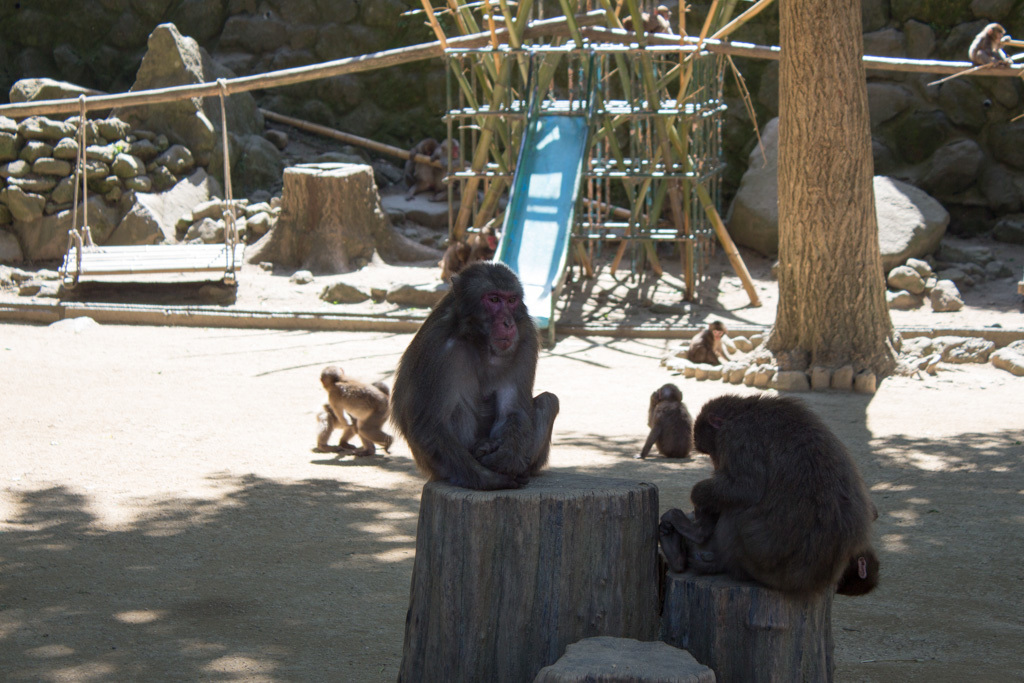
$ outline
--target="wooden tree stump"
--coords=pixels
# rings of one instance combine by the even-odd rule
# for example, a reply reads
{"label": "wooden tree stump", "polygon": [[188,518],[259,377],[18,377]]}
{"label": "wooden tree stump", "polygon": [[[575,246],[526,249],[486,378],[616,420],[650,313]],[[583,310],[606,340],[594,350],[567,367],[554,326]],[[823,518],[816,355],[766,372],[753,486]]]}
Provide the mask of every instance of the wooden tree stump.
{"label": "wooden tree stump", "polygon": [[653,484],[548,471],[518,490],[481,492],[435,481],[423,486],[410,600],[400,681],[531,681],[541,668],[558,660],[569,644],[590,636],[606,635],[647,640],[656,639],[658,630],[657,557],[658,491]]}
{"label": "wooden tree stump", "polygon": [[246,251],[246,260],[253,263],[267,261],[288,267],[308,269],[316,273],[344,273],[355,269],[359,261],[369,261],[375,249],[386,259],[409,261],[440,259],[440,252],[412,241],[392,229],[381,207],[372,168],[366,165],[337,163],[309,163],[286,168],[283,175],[282,212],[274,228]]}
{"label": "wooden tree stump", "polygon": [[631,639],[608,637],[597,637],[585,639],[568,646],[565,654],[555,664],[542,668],[533,683],[716,683],[714,671],[700,663],[688,652],[661,642],[642,642]]}
{"label": "wooden tree stump", "polygon": [[714,670],[719,683],[771,681],[832,681],[834,668],[831,610],[833,593],[828,591],[808,598],[794,598],[751,582],[740,582],[723,575],[701,576],[668,572],[660,638],[667,643],[688,650],[698,661]]}

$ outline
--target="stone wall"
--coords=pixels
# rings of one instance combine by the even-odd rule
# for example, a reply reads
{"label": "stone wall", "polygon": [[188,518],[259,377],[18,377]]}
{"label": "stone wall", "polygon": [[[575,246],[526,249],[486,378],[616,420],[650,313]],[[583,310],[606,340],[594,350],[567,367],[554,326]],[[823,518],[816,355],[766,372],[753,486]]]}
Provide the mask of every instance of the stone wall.
{"label": "stone wall", "polygon": [[[103,0],[85,3],[37,0],[0,4],[0,89],[6,92],[14,81],[26,77],[51,77],[110,92],[125,91],[132,85],[151,32],[160,23],[172,22],[238,75],[256,74],[433,40],[422,14],[404,15],[422,5],[415,0]],[[951,214],[950,232],[965,236],[990,230],[1002,219],[1024,212],[1024,121],[1010,122],[1024,111],[1024,84],[1018,79],[971,77],[953,80],[940,87],[926,86],[936,75],[868,72],[876,173],[904,180],[938,198]],[[427,61],[256,93],[258,105],[406,148],[425,135],[437,137],[444,134],[445,73],[439,61]],[[1001,21],[1011,35],[1024,38],[1024,0],[862,0],[865,52],[876,55],[964,60],[972,37],[989,21]],[[727,202],[736,190],[755,142],[754,129],[729,75],[729,107],[724,133],[724,148],[728,164],[724,189]],[[778,63],[736,58],[752,95],[759,127],[778,114]],[[778,12],[774,5],[734,35],[735,40],[778,45]],[[692,34],[700,26],[708,4],[694,3],[687,22]],[[668,0],[674,15],[678,2]]]}
{"label": "stone wall", "polygon": [[[876,175],[891,176],[922,189],[940,201],[950,214],[949,232],[963,236],[985,233],[1024,210],[1024,120],[1010,122],[1024,111],[1024,84],[1019,78],[961,77],[937,86],[928,86],[942,75],[868,71],[868,88]],[[1015,37],[1024,36],[1024,0],[978,0],[954,2],[943,0],[862,0],[865,54],[881,56],[966,61],[970,41],[989,22],[998,21]],[[755,133],[732,77],[727,75],[728,111],[723,142],[727,164],[725,195],[732,197],[747,166],[747,156],[756,144]],[[778,63],[748,59],[735,59],[753,99],[759,127],[778,114]],[[774,5],[732,37],[737,41],[777,45],[779,41],[778,9]],[[690,24],[697,27],[703,18],[696,7]]]}
{"label": "stone wall", "polygon": [[[416,0],[104,0],[74,4],[58,0],[0,3],[0,89],[6,94],[15,81],[29,77],[49,77],[108,92],[126,92],[132,85],[146,49],[148,36],[158,24],[173,23],[183,35],[190,36],[237,75],[247,75],[359,55],[434,40],[422,14],[403,16],[407,10],[423,8]],[[445,74],[440,62],[423,62],[356,75],[344,76],[257,93],[260,106],[406,148],[426,135],[439,136],[445,131],[441,118],[445,105]]]}

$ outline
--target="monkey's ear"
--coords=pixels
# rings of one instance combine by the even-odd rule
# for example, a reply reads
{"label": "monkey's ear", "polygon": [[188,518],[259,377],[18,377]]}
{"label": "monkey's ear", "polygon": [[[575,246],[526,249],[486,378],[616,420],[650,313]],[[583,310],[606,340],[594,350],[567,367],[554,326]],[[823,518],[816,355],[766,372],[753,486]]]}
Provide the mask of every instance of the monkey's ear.
{"label": "monkey's ear", "polygon": [[722,417],[715,415],[708,415],[708,422],[714,429],[719,430],[724,425],[725,421]]}

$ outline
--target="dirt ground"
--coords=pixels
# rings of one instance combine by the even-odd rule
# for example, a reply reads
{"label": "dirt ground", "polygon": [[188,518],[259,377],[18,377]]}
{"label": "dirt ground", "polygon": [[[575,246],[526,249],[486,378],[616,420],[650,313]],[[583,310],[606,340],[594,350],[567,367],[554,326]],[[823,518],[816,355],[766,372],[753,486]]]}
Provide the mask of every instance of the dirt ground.
{"label": "dirt ground", "polygon": [[[316,414],[324,397],[317,378],[322,365],[338,363],[357,378],[388,381],[410,334],[118,326],[71,318],[49,326],[0,323],[0,679],[8,681],[395,681],[400,661],[422,479],[400,439],[389,456],[335,458],[313,452]],[[882,562],[882,585],[868,597],[835,599],[833,620],[839,681],[1021,681],[1024,675],[1020,644],[1024,638],[1024,411],[1020,406],[1024,381],[989,365],[943,366],[937,377],[885,379],[874,396],[827,392],[802,395],[846,443],[859,464],[881,514],[874,533]],[[536,389],[558,393],[563,407],[555,425],[550,468],[653,482],[659,487],[661,508],[688,507],[688,489],[711,471],[708,458],[633,460],[646,435],[645,412],[649,393],[668,380],[679,384],[692,413],[711,397],[755,390],[673,376],[659,363],[672,340],[622,339],[583,334],[563,337],[540,357]],[[770,264],[744,252],[765,305],[751,309],[739,282],[720,258],[706,284],[708,303],[660,315],[643,302],[682,306],[677,277],[584,281],[571,288],[562,312],[564,324],[685,325],[716,316],[734,324],[769,324],[774,314],[774,286],[766,274]],[[1000,280],[965,293],[969,306],[959,314],[893,313],[898,326],[1024,329],[1015,281]],[[290,285],[287,275],[246,267],[230,309],[322,310],[320,278],[309,285]],[[358,277],[434,281],[436,269],[374,266]],[[360,304],[368,312],[389,315],[388,304]]]}

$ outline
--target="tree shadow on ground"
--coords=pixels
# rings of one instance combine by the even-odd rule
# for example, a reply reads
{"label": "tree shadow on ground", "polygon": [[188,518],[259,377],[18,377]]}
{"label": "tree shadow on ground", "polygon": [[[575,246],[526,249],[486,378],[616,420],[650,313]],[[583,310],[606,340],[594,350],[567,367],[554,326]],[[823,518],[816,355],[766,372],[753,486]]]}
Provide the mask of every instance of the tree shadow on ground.
{"label": "tree shadow on ground", "polygon": [[367,676],[366,670],[354,671],[346,651],[369,649],[379,652],[380,670],[394,666],[402,644],[389,636],[404,622],[408,594],[375,590],[412,572],[419,490],[378,490],[330,480],[284,483],[252,476],[217,480],[233,490],[216,499],[173,498],[153,501],[139,517],[114,530],[99,528],[88,498],[62,486],[21,493],[16,516],[6,521],[13,529],[0,536],[0,654],[5,680],[306,680],[311,671],[323,679]]}

